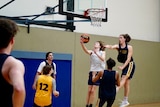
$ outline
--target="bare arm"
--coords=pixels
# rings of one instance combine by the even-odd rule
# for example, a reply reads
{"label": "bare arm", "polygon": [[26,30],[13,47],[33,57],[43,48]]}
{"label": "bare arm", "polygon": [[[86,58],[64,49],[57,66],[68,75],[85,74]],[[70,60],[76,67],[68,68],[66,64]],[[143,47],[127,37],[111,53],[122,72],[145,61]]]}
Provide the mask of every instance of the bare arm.
{"label": "bare arm", "polygon": [[41,62],[38,67],[38,69],[36,73],[32,87],[35,91],[36,87],[36,82],[39,75],[41,75],[41,72],[44,66],[45,66],[45,62]]}
{"label": "bare arm", "polygon": [[130,61],[133,54],[133,50],[132,46],[128,45],[128,54],[127,59],[123,65],[118,67],[118,68],[122,70],[123,69],[127,66]]}
{"label": "bare arm", "polygon": [[101,78],[103,74],[103,71],[100,71],[96,76],[92,78],[92,81],[95,82]]}
{"label": "bare arm", "polygon": [[119,48],[118,44],[114,44],[116,45],[106,45],[104,46],[108,49],[118,49]]}
{"label": "bare arm", "polygon": [[32,89],[36,90],[36,82],[38,78],[39,75],[41,75],[41,73],[37,71],[36,75],[35,76],[34,81],[32,87]]}
{"label": "bare arm", "polygon": [[82,38],[80,38],[80,42],[81,46],[85,53],[89,54],[90,55],[91,54],[91,50],[88,50],[84,44],[82,40]]}
{"label": "bare arm", "polygon": [[9,79],[11,83],[13,86],[13,95],[12,97],[13,107],[22,107],[24,106],[26,91],[25,93],[25,88],[24,77],[25,69],[23,63],[15,59],[14,60],[15,60],[13,64],[13,60],[12,62],[12,65],[9,72]]}

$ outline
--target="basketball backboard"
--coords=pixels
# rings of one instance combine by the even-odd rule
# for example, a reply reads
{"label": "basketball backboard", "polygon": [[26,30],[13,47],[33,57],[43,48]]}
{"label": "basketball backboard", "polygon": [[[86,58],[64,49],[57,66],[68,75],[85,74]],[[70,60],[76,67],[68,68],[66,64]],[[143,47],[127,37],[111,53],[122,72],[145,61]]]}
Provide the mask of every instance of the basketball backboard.
{"label": "basketball backboard", "polygon": [[[58,11],[59,5],[59,1],[57,0],[0,0],[0,18],[3,17],[11,19],[15,21],[19,24],[25,25],[29,28],[30,28],[30,25],[36,25],[42,27],[53,27],[69,29],[75,30],[75,26],[71,25],[72,26],[66,25],[66,20],[65,15],[60,15]],[[28,30],[29,33],[29,29]],[[48,7],[50,8],[47,8]]]}
{"label": "basketball backboard", "polygon": [[[105,10],[102,21],[107,21],[107,13],[106,0],[0,0],[0,17],[4,17],[9,18],[16,21],[16,22],[20,24],[27,25],[28,29],[31,24],[34,25],[39,25],[51,27],[63,28],[68,29],[75,30],[75,27],[73,23],[77,21],[72,17],[74,17],[80,18],[84,21],[86,18],[86,21],[90,21],[90,17],[86,16],[84,16],[84,11],[90,8],[104,8]],[[72,16],[70,17],[72,18],[68,18],[68,16]],[[71,25],[68,24],[71,23]],[[29,33],[29,28],[28,30]],[[67,15],[67,19],[66,17]]]}
{"label": "basketball backboard", "polygon": [[104,11],[102,17],[102,21],[106,22],[107,20],[107,5],[106,0],[59,0],[59,13],[64,15],[68,15],[69,16],[82,18],[86,19],[90,19],[90,17],[86,17],[84,14],[84,12],[88,9],[94,8],[95,10],[95,8],[98,9],[104,9]]}

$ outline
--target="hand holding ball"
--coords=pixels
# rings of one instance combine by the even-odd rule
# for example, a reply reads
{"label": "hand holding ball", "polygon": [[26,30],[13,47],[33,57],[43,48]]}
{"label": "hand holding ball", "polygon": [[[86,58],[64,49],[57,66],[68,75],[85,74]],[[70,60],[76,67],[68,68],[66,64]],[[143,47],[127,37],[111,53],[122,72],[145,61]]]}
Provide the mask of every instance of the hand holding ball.
{"label": "hand holding ball", "polygon": [[88,43],[90,39],[89,35],[87,34],[82,34],[81,37],[82,42],[84,43]]}

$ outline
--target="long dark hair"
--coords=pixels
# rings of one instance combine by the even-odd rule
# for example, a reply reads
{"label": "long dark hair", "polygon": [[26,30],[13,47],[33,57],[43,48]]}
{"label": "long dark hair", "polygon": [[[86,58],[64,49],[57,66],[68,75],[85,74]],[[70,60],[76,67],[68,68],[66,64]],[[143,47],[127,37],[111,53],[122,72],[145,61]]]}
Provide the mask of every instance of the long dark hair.
{"label": "long dark hair", "polygon": [[128,43],[132,40],[131,39],[130,35],[126,34],[122,34],[119,36],[122,36],[127,40],[124,42]]}
{"label": "long dark hair", "polygon": [[104,43],[103,41],[96,41],[99,42],[100,46],[100,50],[103,51],[105,50]]}

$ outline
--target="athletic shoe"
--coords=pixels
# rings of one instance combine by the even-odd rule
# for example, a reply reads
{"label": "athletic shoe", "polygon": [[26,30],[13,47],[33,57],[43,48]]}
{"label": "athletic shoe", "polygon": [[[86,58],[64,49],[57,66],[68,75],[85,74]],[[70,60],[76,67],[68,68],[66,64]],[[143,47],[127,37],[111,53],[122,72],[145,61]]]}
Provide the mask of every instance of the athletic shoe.
{"label": "athletic shoe", "polygon": [[122,101],[119,107],[126,107],[130,104],[129,103],[128,101]]}

